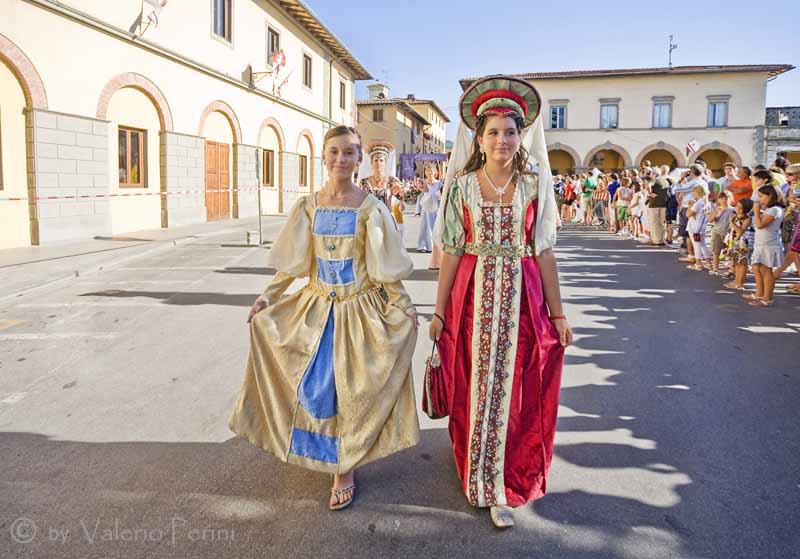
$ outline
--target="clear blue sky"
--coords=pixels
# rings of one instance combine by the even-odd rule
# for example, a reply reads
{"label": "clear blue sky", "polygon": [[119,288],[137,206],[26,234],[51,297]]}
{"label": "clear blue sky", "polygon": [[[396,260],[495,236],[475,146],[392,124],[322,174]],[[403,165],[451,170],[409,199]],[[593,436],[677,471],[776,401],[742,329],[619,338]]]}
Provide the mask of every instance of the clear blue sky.
{"label": "clear blue sky", "polygon": [[[800,106],[800,0],[757,2],[738,0],[675,0],[660,4],[628,0],[605,2],[582,0],[563,0],[556,2],[533,0],[478,1],[474,0],[303,0],[345,44],[374,77],[389,84],[392,96],[404,97],[408,93],[435,100],[455,122],[448,127],[448,138],[453,138],[457,124],[456,104],[461,92],[459,78],[496,73],[667,66],[668,34],[673,34],[679,46],[673,53],[673,65],[764,64],[791,64],[799,67],[769,83],[767,106]],[[358,82],[357,98],[366,98],[366,82]]]}

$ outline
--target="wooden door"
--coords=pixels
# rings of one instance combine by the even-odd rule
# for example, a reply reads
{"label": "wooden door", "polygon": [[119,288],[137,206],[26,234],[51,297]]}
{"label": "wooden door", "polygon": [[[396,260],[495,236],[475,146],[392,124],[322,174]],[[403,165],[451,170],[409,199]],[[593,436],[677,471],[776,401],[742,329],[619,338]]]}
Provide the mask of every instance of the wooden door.
{"label": "wooden door", "polygon": [[206,195],[207,221],[226,219],[230,217],[230,188],[229,163],[230,145],[206,141]]}
{"label": "wooden door", "polygon": [[226,144],[218,144],[218,168],[219,172],[218,179],[219,188],[218,197],[218,213],[219,219],[229,219],[231,215],[231,208],[230,203],[231,201],[230,172],[229,164],[230,146]]}

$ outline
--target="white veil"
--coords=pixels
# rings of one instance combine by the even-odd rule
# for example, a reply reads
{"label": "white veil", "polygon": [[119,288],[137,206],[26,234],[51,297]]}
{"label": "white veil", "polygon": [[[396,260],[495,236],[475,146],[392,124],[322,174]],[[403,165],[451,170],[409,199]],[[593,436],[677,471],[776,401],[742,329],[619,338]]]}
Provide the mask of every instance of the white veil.
{"label": "white veil", "polygon": [[447,169],[441,191],[441,199],[433,231],[433,241],[438,244],[442,244],[442,238],[444,222],[444,213],[450,185],[455,178],[455,175],[465,167],[472,154],[472,137],[466,124],[461,120],[459,125],[455,142],[448,163]]}
{"label": "white veil", "polygon": [[[371,163],[371,155],[363,148],[363,153],[362,162],[359,168],[357,176],[357,185],[364,179],[372,176],[373,171]],[[386,176],[391,177],[395,176],[396,170],[396,157],[395,150],[391,150],[387,158],[386,165]]]}
{"label": "white veil", "polygon": [[[548,157],[542,117],[541,113],[533,123],[523,134],[522,142],[529,154],[529,163],[533,165],[539,177],[537,216],[535,230],[535,251],[536,255],[556,244],[558,215],[553,187],[551,170]],[[441,244],[444,224],[444,216],[449,188],[458,172],[463,169],[472,154],[472,139],[467,126],[461,121],[459,127],[442,189],[442,201],[438,211],[433,234],[434,242]]]}

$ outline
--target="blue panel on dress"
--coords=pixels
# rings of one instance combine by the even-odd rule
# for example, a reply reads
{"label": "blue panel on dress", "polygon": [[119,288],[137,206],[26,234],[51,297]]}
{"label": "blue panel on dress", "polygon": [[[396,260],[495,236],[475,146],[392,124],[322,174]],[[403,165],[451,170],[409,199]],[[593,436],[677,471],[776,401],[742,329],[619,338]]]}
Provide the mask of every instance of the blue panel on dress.
{"label": "blue panel on dress", "polygon": [[313,231],[315,235],[336,236],[354,236],[356,231],[357,214],[357,210],[325,209],[317,209],[315,213]]}
{"label": "blue panel on dress", "polygon": [[332,463],[338,463],[338,438],[324,435],[296,428],[293,429],[290,453],[325,462]]}
{"label": "blue panel on dress", "polygon": [[318,274],[318,278],[325,283],[331,285],[345,285],[355,282],[353,267],[353,259],[335,260],[328,260],[317,256]]}
{"label": "blue panel on dress", "polygon": [[316,352],[301,381],[298,390],[298,395],[301,406],[315,419],[327,419],[335,416],[337,412],[337,402],[333,363],[334,319],[334,314],[331,310]]}

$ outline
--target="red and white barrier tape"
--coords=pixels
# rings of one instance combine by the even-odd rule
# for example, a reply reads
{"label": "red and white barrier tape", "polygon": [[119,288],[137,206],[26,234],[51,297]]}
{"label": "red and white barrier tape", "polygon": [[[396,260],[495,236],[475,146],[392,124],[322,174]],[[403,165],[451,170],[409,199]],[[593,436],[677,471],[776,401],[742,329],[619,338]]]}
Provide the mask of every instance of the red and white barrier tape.
{"label": "red and white barrier tape", "polygon": [[181,195],[213,193],[214,192],[232,192],[255,191],[261,190],[265,192],[307,194],[311,192],[307,190],[285,189],[278,190],[276,187],[246,187],[235,189],[197,189],[180,191],[160,192],[140,192],[85,195],[59,196],[38,196],[33,198],[25,197],[0,197],[0,202],[8,201],[51,200],[77,200],[130,197],[151,196],[164,196],[162,197]]}

